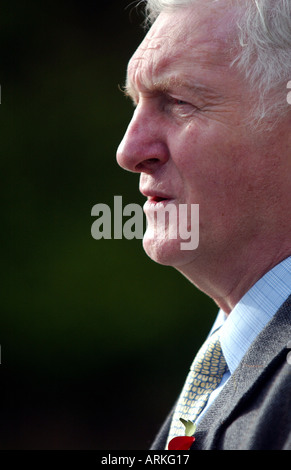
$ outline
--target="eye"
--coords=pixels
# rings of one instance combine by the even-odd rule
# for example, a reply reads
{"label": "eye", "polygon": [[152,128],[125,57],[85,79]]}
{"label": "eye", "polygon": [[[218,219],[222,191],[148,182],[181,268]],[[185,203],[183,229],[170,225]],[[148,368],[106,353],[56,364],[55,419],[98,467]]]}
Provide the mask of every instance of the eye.
{"label": "eye", "polygon": [[163,110],[170,116],[176,119],[181,120],[187,120],[191,119],[198,110],[198,109],[194,104],[179,98],[172,96],[168,95],[165,106],[164,106]]}
{"label": "eye", "polygon": [[186,116],[184,117],[191,115],[197,109],[191,104],[181,99],[173,97],[170,97],[168,104],[168,110],[177,115],[182,116]]}
{"label": "eye", "polygon": [[180,108],[180,107],[185,110],[188,109],[193,108],[193,105],[188,102],[181,99],[180,98],[170,97],[169,101],[170,101],[171,106],[178,108]]}
{"label": "eye", "polygon": [[183,105],[187,105],[188,103],[182,100],[178,99],[173,99],[173,103],[176,105],[182,106]]}

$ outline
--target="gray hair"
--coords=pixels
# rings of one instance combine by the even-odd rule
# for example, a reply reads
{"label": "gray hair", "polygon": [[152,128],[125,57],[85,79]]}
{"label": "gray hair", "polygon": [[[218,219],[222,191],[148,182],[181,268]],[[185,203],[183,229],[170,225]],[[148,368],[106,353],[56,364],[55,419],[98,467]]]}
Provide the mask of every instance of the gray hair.
{"label": "gray hair", "polygon": [[[229,0],[234,4],[240,5],[237,23],[239,48],[235,58],[230,65],[236,67],[243,73],[251,87],[257,91],[259,99],[252,111],[253,124],[258,125],[262,122],[270,119],[274,122],[291,110],[286,98],[287,92],[287,82],[291,80],[291,0]],[[188,6],[194,3],[198,0],[146,0],[147,22],[152,24],[162,10],[171,10]],[[222,0],[206,0],[210,2],[218,2]]]}

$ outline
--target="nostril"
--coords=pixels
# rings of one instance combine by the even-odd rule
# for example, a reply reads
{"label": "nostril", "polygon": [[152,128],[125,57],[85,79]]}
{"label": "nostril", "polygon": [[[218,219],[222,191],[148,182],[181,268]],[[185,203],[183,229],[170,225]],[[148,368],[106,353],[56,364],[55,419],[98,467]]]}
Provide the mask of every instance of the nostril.
{"label": "nostril", "polygon": [[159,161],[159,159],[157,158],[150,158],[146,160],[150,163],[154,163]]}
{"label": "nostril", "polygon": [[136,170],[139,171],[144,171],[145,167],[150,168],[160,162],[158,158],[149,158],[145,160],[136,165]]}

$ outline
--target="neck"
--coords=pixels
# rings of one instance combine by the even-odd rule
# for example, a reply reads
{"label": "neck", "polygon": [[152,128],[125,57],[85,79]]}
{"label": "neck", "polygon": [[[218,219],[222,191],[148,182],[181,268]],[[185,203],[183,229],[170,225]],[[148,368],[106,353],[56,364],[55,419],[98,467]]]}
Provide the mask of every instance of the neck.
{"label": "neck", "polygon": [[214,263],[212,259],[207,262],[200,263],[196,261],[184,266],[177,267],[177,270],[187,278],[200,290],[213,299],[218,306],[228,315],[233,309],[238,302],[250,288],[272,268],[291,255],[291,247],[273,250],[271,255],[266,253],[263,245],[258,249],[242,253],[240,257],[237,254],[231,261],[228,253],[227,260],[223,257]]}

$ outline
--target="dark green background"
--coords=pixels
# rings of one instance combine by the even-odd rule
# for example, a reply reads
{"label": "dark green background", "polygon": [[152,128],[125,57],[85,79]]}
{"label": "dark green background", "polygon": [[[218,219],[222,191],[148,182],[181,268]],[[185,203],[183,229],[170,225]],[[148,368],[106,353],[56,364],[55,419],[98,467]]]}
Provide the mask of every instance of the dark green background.
{"label": "dark green background", "polygon": [[130,1],[68,1],[48,2],[7,0],[1,3],[0,26],[1,95],[0,116],[2,208],[2,301],[0,334],[1,354],[0,378],[1,382],[0,449],[147,449],[180,389],[194,354],[215,318],[217,307],[173,269],[155,264],[145,254],[140,240],[94,240],[91,236],[92,206],[100,202],[113,207],[113,195],[122,195],[124,204],[145,202],[138,191],[138,176],[122,171],[116,163],[115,152],[130,119],[133,107],[117,88],[124,83],[127,62],[142,38],[142,15],[137,13]]}

